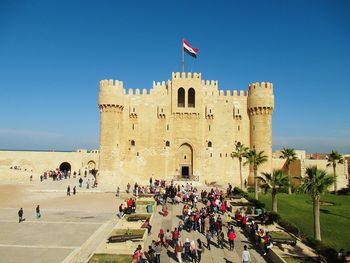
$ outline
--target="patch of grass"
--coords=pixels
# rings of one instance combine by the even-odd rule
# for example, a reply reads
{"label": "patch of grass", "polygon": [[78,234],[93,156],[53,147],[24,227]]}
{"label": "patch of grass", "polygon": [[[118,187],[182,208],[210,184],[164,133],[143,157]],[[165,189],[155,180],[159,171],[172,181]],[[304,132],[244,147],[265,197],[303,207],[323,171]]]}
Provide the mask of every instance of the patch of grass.
{"label": "patch of grass", "polygon": [[130,263],[132,260],[132,255],[121,255],[103,254],[94,254],[92,258],[90,259],[88,263]]}
{"label": "patch of grass", "polygon": [[133,235],[143,235],[145,231],[144,229],[116,229],[112,231],[111,236],[116,235],[128,235],[126,234]]}
{"label": "patch of grass", "polygon": [[284,239],[295,239],[291,237],[288,233],[280,231],[272,231],[270,232],[269,233],[269,234],[271,238]]}
{"label": "patch of grass", "polygon": [[[348,234],[350,227],[350,196],[333,195],[327,194],[321,197],[321,201],[333,203],[333,205],[321,207],[320,211],[321,233],[322,240],[325,244],[338,250],[342,248],[346,251],[350,249],[350,244]],[[304,233],[308,236],[313,236],[313,217],[311,197],[309,195],[301,194],[296,194],[290,195],[281,193],[277,195],[278,201],[278,214],[284,219],[293,223]],[[260,195],[259,200],[265,203],[267,210],[271,210],[271,194],[267,194],[265,195]]]}

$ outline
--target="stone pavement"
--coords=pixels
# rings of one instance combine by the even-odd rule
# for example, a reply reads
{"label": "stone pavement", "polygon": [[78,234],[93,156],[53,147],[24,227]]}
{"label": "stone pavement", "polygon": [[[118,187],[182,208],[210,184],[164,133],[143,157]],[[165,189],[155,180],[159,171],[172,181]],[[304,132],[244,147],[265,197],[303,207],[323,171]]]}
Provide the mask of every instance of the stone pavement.
{"label": "stone pavement", "polygon": [[[216,236],[212,239],[211,250],[206,249],[202,255],[202,259],[201,262],[206,263],[223,262],[227,263],[232,262],[241,262],[241,256],[244,245],[247,245],[251,255],[252,263],[269,262],[267,258],[262,257],[259,252],[256,251],[254,246],[251,243],[238,228],[235,228],[236,237],[235,242],[235,247],[233,251],[229,251],[227,242],[225,242],[225,248],[221,249],[216,246],[217,242]],[[160,216],[161,207],[158,206],[152,222],[152,232],[148,237],[145,243],[145,250],[148,250],[148,246],[151,244],[152,240],[158,240],[158,234],[161,227],[165,233],[168,228],[171,232],[179,223],[182,211],[183,204],[174,205],[168,204],[169,213],[167,217]],[[188,238],[196,241],[199,237],[204,244],[206,244],[205,236],[201,233],[192,231],[189,233],[184,230],[181,233],[183,243]],[[174,251],[171,247],[168,252],[163,246],[161,257],[161,263],[177,262]],[[225,234],[225,239],[227,239],[226,235],[227,231],[225,220],[225,216],[222,216],[224,224],[223,230]],[[200,203],[198,207],[202,207]]]}
{"label": "stone pavement", "polygon": [[[122,199],[118,199],[111,193],[78,192],[75,196],[66,196],[64,189],[67,181],[41,183],[37,181],[30,184],[13,185],[15,184],[6,185],[0,184],[0,262],[22,262],[49,263],[62,262],[85,262],[88,257],[95,249],[99,242],[103,240],[117,222],[115,212]],[[25,222],[18,223],[17,211],[22,206],[24,211]],[[35,206],[40,203],[42,217],[38,220],[35,215]],[[55,185],[63,191],[41,191],[45,188],[49,190]]]}

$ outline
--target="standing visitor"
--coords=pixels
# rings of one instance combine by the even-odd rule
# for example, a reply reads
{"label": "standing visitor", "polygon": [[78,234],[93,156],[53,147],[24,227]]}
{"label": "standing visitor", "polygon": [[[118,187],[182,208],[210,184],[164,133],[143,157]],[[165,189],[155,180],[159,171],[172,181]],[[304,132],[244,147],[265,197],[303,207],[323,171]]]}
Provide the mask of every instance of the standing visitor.
{"label": "standing visitor", "polygon": [[244,245],[244,249],[242,253],[242,263],[251,263],[251,259],[250,254],[247,248],[247,245]]}
{"label": "standing visitor", "polygon": [[157,242],[154,249],[155,251],[156,259],[156,263],[160,263],[160,256],[162,249],[161,243],[159,242]]}
{"label": "standing visitor", "polygon": [[90,179],[88,179],[86,183],[86,189],[89,189],[90,183]]}
{"label": "standing visitor", "polygon": [[197,261],[200,262],[201,260],[201,255],[203,251],[203,246],[202,242],[198,237],[197,242],[198,243],[197,250]]}
{"label": "standing visitor", "polygon": [[161,228],[159,233],[158,236],[162,245],[165,246],[164,237],[164,232],[162,228]]}
{"label": "standing visitor", "polygon": [[224,235],[223,231],[220,231],[218,237],[218,246],[222,249],[224,249]]}
{"label": "standing visitor", "polygon": [[197,247],[194,240],[192,240],[190,244],[190,250],[191,262],[196,262],[197,260]]}
{"label": "standing visitor", "polygon": [[209,251],[210,249],[210,244],[212,236],[210,231],[208,230],[207,229],[206,237],[207,243],[207,247]]}
{"label": "standing visitor", "polygon": [[234,232],[232,225],[228,233],[228,235],[230,250],[233,250],[234,248],[234,241],[236,237],[235,233]]}
{"label": "standing visitor", "polygon": [[37,219],[41,218],[40,208],[39,205],[37,205],[36,210],[36,215]]}
{"label": "standing visitor", "polygon": [[184,258],[186,262],[188,262],[190,258],[190,254],[191,244],[188,238],[186,238],[186,242],[184,244]]}
{"label": "standing visitor", "polygon": [[70,196],[70,186],[68,186],[67,189],[67,196]]}
{"label": "standing visitor", "polygon": [[129,182],[127,185],[127,188],[126,192],[129,193],[130,192],[130,188],[131,186]]}
{"label": "standing visitor", "polygon": [[21,209],[18,211],[19,221],[20,224],[23,220],[24,221],[23,217],[24,211],[23,213],[23,208],[19,208]]}
{"label": "standing visitor", "polygon": [[74,186],[73,189],[73,195],[77,194],[76,193],[76,186]]}
{"label": "standing visitor", "polygon": [[83,180],[80,176],[79,182],[79,186],[81,189],[83,181]]}
{"label": "standing visitor", "polygon": [[183,248],[181,242],[177,242],[175,248],[175,252],[177,259],[179,263],[182,263],[182,254]]}

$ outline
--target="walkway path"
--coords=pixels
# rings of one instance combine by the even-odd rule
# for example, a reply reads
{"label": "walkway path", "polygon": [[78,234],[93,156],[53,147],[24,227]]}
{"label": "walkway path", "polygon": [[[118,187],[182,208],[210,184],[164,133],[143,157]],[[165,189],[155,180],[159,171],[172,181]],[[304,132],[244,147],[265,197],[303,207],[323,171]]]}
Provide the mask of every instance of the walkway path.
{"label": "walkway path", "polygon": [[[232,252],[228,250],[228,243],[225,241],[225,248],[221,249],[217,247],[217,243],[216,236],[212,241],[211,250],[205,249],[205,251],[202,255],[202,263],[214,263],[223,262],[227,263],[232,262],[241,262],[241,256],[244,245],[247,245],[250,252],[253,263],[260,263],[269,262],[266,258],[262,257],[259,252],[256,251],[251,243],[238,228],[235,228],[236,235],[235,248]],[[161,227],[165,233],[168,228],[171,232],[179,223],[181,217],[179,217],[182,213],[182,204],[174,205],[168,204],[169,212],[167,217],[160,216],[161,206],[158,207],[152,222],[152,231],[145,243],[145,250],[148,250],[148,246],[151,244],[152,240],[158,240],[158,234]],[[197,240],[199,237],[206,245],[206,240],[204,235],[194,231],[188,232],[184,230],[181,232],[183,243],[188,238],[191,240]],[[161,263],[170,263],[177,262],[173,249],[171,248],[167,251],[164,247],[161,256]],[[224,225],[223,230],[226,235],[227,232],[225,220],[223,216]]]}

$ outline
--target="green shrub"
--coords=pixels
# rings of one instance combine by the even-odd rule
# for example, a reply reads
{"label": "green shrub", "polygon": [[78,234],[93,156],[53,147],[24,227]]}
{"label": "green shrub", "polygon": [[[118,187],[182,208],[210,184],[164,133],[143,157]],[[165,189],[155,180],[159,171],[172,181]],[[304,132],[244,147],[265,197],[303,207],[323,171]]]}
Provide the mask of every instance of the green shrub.
{"label": "green shrub", "polygon": [[247,189],[248,193],[255,193],[255,188],[253,187],[248,187]]}
{"label": "green shrub", "polygon": [[326,258],[327,262],[337,262],[337,251],[334,249],[326,245],[321,241],[317,240],[312,237],[309,236],[305,238],[304,242],[311,247],[315,249],[318,253]]}
{"label": "green shrub", "polygon": [[272,211],[270,212],[265,213],[268,215],[269,221],[268,223],[271,224],[274,222],[276,222],[280,221],[281,218],[279,214],[275,212]]}
{"label": "green shrub", "polygon": [[297,226],[294,224],[285,220],[281,219],[278,222],[278,224],[282,226],[284,228],[289,232],[297,236],[300,236],[300,232]]}

